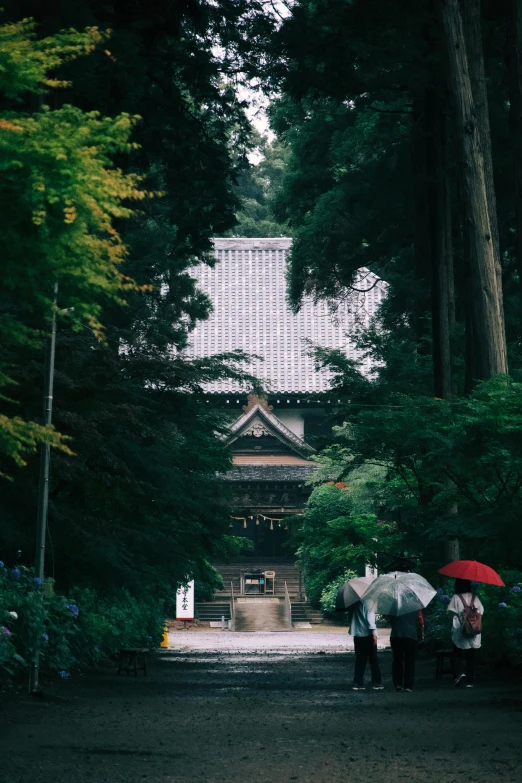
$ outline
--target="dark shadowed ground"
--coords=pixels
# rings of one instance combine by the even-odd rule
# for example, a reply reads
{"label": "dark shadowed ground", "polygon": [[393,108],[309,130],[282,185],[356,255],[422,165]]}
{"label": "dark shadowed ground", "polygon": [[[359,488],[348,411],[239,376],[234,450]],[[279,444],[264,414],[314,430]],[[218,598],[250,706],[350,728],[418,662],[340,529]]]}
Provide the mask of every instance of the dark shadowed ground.
{"label": "dark shadowed ground", "polygon": [[[183,652],[165,652],[151,667],[149,677],[118,677],[111,670],[55,684],[50,690],[67,700],[34,704],[21,694],[1,695],[0,779],[5,783],[161,782],[258,783],[331,783],[353,781],[418,781],[496,783],[521,781],[522,687],[484,679],[472,690],[455,690],[449,678],[435,684],[432,664],[420,664],[417,691],[411,694],[393,692],[388,678],[385,692],[350,692],[354,659],[351,653]],[[384,671],[389,676],[390,653],[380,653]]]}

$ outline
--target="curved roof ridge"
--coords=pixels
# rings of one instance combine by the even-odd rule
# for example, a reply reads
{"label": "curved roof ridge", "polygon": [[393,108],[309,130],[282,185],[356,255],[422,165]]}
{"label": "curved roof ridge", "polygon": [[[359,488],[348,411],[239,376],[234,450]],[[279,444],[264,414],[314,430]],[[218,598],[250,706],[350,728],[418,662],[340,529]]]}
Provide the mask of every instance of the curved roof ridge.
{"label": "curved roof ridge", "polygon": [[289,442],[294,449],[300,453],[304,452],[310,456],[315,453],[315,449],[294,433],[271,411],[263,404],[258,402],[245,412],[230,426],[230,435],[227,439],[229,444],[242,435],[241,431],[254,419],[258,417],[265,420],[276,431],[275,434],[281,436],[279,439]]}

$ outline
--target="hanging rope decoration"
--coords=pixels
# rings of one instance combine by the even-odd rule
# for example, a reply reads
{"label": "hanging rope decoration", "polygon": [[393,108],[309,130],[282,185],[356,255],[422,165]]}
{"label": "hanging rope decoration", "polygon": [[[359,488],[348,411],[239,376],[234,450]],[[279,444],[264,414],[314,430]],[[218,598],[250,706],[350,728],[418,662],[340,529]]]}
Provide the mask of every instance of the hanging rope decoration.
{"label": "hanging rope decoration", "polygon": [[[267,522],[270,522],[269,530],[274,530],[274,522],[280,527],[285,518],[274,518],[261,514],[257,514],[255,515],[250,515],[248,519],[255,520],[255,524],[258,525],[260,524],[260,518]],[[247,517],[242,517],[230,516],[231,519],[243,522],[243,528],[247,528],[247,521]],[[288,531],[288,525],[284,525],[284,529]]]}

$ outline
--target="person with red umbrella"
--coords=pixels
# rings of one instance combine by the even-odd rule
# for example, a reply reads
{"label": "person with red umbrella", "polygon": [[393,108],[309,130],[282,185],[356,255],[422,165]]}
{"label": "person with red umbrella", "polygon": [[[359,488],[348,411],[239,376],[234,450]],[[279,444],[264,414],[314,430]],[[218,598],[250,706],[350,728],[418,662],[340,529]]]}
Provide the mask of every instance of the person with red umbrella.
{"label": "person with red umbrella", "polygon": [[[452,617],[452,638],[455,668],[457,675],[454,685],[459,686],[464,684],[466,688],[473,688],[477,654],[481,646],[481,639],[482,617],[484,613],[484,608],[479,598],[473,593],[471,581],[457,578],[454,587],[455,592],[448,606],[447,611]],[[466,669],[464,674],[463,667],[464,661]]]}
{"label": "person with red umbrella", "polygon": [[[503,586],[504,583],[498,574],[490,567],[477,561],[459,560],[451,563],[438,570],[441,574],[455,577],[455,592],[446,610],[452,615],[452,637],[455,666],[456,670],[460,671],[455,680],[455,687],[463,684],[468,688],[473,687],[476,661],[481,642],[482,618],[485,610],[480,600],[473,592],[471,581],[481,582]],[[466,671],[461,670],[465,661]]]}

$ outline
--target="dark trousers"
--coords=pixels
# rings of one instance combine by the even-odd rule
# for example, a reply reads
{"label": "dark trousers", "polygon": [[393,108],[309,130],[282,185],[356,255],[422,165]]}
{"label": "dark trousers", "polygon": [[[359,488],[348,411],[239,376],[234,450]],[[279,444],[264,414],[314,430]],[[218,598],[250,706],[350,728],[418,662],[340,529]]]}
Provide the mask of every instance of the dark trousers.
{"label": "dark trousers", "polygon": [[465,661],[465,672],[468,683],[472,684],[474,680],[476,662],[479,651],[479,649],[463,649],[459,648],[455,645],[453,645],[453,652],[454,666],[458,676],[463,672],[463,664]]}
{"label": "dark trousers", "polygon": [[364,686],[364,676],[367,662],[369,661],[371,669],[372,681],[374,685],[381,685],[381,674],[377,656],[377,646],[374,642],[372,635],[364,637],[354,637],[355,658],[354,685]]}
{"label": "dark trousers", "polygon": [[392,667],[392,672],[393,686],[413,689],[415,676],[415,666],[417,645],[417,641],[411,638],[399,637],[391,638],[391,645],[393,654]]}

